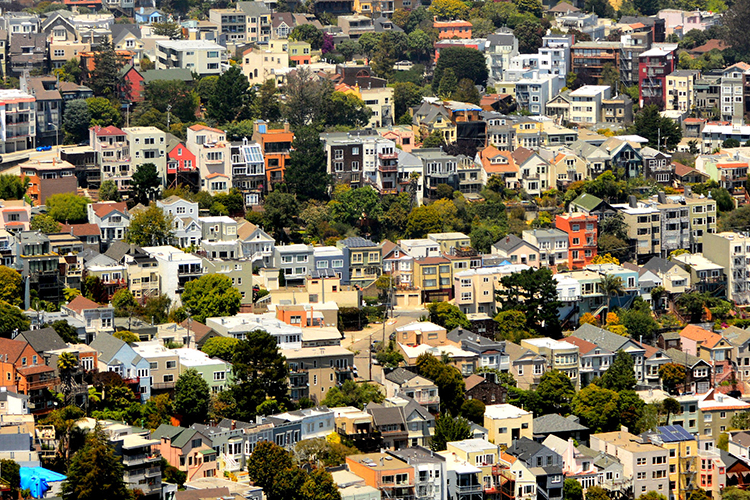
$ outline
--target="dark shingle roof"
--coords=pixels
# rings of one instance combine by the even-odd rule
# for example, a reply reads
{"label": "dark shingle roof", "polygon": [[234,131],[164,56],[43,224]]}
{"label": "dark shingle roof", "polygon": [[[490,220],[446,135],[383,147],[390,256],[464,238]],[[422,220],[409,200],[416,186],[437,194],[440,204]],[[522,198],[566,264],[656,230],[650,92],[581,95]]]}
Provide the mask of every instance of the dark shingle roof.
{"label": "dark shingle roof", "polygon": [[39,353],[60,349],[64,349],[68,346],[61,337],[56,332],[53,328],[49,327],[35,330],[27,331],[20,333],[16,340],[24,340],[29,343],[34,350]]}
{"label": "dark shingle roof", "polygon": [[535,434],[553,434],[556,432],[567,432],[586,431],[588,428],[576,422],[569,418],[564,417],[558,414],[547,414],[534,419],[532,427]]}
{"label": "dark shingle roof", "polygon": [[350,237],[341,241],[342,245],[349,248],[370,247],[377,246],[374,242],[368,239],[360,237]]}
{"label": "dark shingle roof", "polygon": [[679,267],[677,263],[668,261],[668,260],[658,257],[653,257],[641,267],[645,269],[653,271],[653,272],[663,274],[668,272],[674,267]]}
{"label": "dark shingle roof", "polygon": [[630,339],[611,332],[586,323],[573,332],[572,336],[586,340],[612,352],[616,352],[622,348]]}
{"label": "dark shingle roof", "polygon": [[400,367],[390,373],[386,375],[386,379],[396,384],[401,385],[407,381],[417,377],[417,374]]}
{"label": "dark shingle roof", "polygon": [[527,245],[536,248],[535,246],[513,234],[510,234],[505,237],[499,240],[493,244],[493,247],[506,252],[506,253],[511,252],[517,248],[523,245]]}
{"label": "dark shingle roof", "polygon": [[[109,363],[117,353],[126,343],[122,340],[118,339],[111,335],[103,333],[101,333],[91,342],[90,347],[94,348],[98,353],[99,359],[105,363]],[[134,359],[133,364],[137,363]]]}
{"label": "dark shingle roof", "polygon": [[369,403],[366,407],[365,410],[372,415],[376,426],[393,425],[398,425],[405,426],[405,420],[399,408],[395,407],[385,407],[381,405],[373,403]]}
{"label": "dark shingle roof", "polygon": [[507,449],[506,452],[511,455],[516,457],[526,463],[536,454],[546,446],[543,445],[526,437],[522,437],[513,442],[512,446]]}

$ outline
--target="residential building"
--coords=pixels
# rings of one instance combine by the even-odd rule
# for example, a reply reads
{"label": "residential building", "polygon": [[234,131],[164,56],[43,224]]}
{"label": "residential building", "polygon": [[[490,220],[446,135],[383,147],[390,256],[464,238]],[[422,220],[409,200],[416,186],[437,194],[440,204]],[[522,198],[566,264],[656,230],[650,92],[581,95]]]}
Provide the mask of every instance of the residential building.
{"label": "residential building", "polygon": [[58,145],[62,143],[62,98],[57,88],[57,80],[53,77],[27,77],[25,73],[21,78],[20,87],[22,91],[34,96],[36,103],[36,146],[47,146]]}
{"label": "residential building", "polygon": [[221,74],[227,62],[226,48],[214,42],[206,40],[156,40],[155,45],[155,66],[157,70],[176,68],[188,69],[202,77]]}
{"label": "residential building", "polygon": [[152,450],[159,453],[170,465],[186,473],[188,481],[204,477],[216,477],[218,469],[217,452],[213,449],[211,439],[193,428],[178,427],[162,423],[151,435],[152,440],[158,440],[158,444],[153,446]]}
{"label": "residential building", "polygon": [[340,386],[345,381],[351,379],[354,371],[354,352],[339,346],[324,346],[320,347],[305,347],[298,349],[282,349],[282,353],[285,357],[289,366],[289,378],[290,396],[292,400],[297,401],[302,398],[309,398],[318,403],[324,399],[331,388]]}
{"label": "residential building", "polygon": [[577,214],[562,214],[556,216],[555,224],[555,228],[568,234],[568,256],[567,260],[569,268],[574,269],[580,269],[592,263],[597,254],[597,235],[598,219],[595,215]]}
{"label": "residential building", "polygon": [[439,411],[439,406],[440,400],[437,387],[433,381],[429,380],[403,368],[399,367],[385,376],[383,383],[386,390],[386,397],[391,398],[404,395],[412,399],[420,405],[435,413]]}
{"label": "residential building", "polygon": [[100,242],[101,247],[104,251],[111,246],[114,242],[124,240],[129,226],[131,217],[125,202],[118,202],[109,201],[105,202],[92,203],[87,205],[88,222],[97,225],[101,233]]}
{"label": "residential building", "polygon": [[243,44],[246,40],[247,23],[245,13],[237,9],[209,9],[209,21],[218,25],[220,36],[225,37],[227,43],[232,44]]}
{"label": "residential building", "polygon": [[[186,253],[172,246],[154,246],[141,249],[151,257],[156,259],[156,265],[162,292],[169,296],[173,304],[180,304],[180,295],[184,289],[185,283],[201,277],[203,273],[202,259],[195,255]],[[148,272],[149,277],[153,271],[150,264]]]}
{"label": "residential building", "polygon": [[547,360],[539,354],[531,350],[509,341],[505,342],[505,349],[510,361],[510,368],[509,372],[513,375],[517,382],[518,386],[526,390],[536,388],[540,381],[541,377],[547,369]]}
{"label": "residential building", "polygon": [[115,452],[121,456],[123,467],[123,478],[128,488],[141,490],[145,498],[152,498],[162,494],[162,476],[159,464],[161,460],[160,454],[153,451],[153,447],[159,445],[159,440],[151,438],[148,434],[144,436],[136,433],[110,439],[115,447]]}
{"label": "residential building", "polygon": [[699,432],[705,435],[714,437],[719,436],[731,428],[731,421],[734,415],[746,412],[750,409],[750,404],[739,399],[719,393],[715,389],[711,389],[707,393],[698,396],[698,407],[702,416],[703,426]]}
{"label": "residential building", "polygon": [[382,245],[375,243],[368,239],[360,237],[350,237],[343,240],[339,240],[335,245],[343,251],[344,259],[344,265],[348,267],[348,281],[342,281],[342,284],[347,284],[358,285],[364,288],[376,280],[382,272]]}
{"label": "residential building", "polygon": [[495,444],[483,439],[472,438],[460,441],[449,442],[447,445],[446,455],[450,456],[454,456],[480,469],[481,482],[483,489],[486,494],[493,494],[499,492],[499,481],[495,479],[499,474],[499,447]]}
{"label": "residential building", "polygon": [[[29,178],[29,185],[26,193],[35,205],[45,204],[48,197],[56,194],[77,193],[76,167],[67,161],[61,161],[41,159],[30,159],[19,166],[21,175]],[[5,153],[12,152],[6,149]]]}
{"label": "residential building", "polygon": [[205,380],[211,391],[214,394],[221,392],[232,384],[232,371],[230,363],[218,358],[212,358],[203,352],[193,348],[182,347],[184,348],[172,349],[172,353],[176,354],[179,358],[178,366],[180,370],[180,375],[190,369],[194,369]]}
{"label": "residential building", "polygon": [[427,257],[414,260],[414,285],[421,290],[422,298],[422,303],[427,302],[449,300],[453,298],[453,277],[451,261],[444,257]]}
{"label": "residential building", "polygon": [[[134,350],[142,357],[148,361],[152,383],[151,386],[152,391],[170,391],[174,389],[177,380],[180,374],[180,358],[172,349],[168,349],[159,341],[150,341],[148,342],[140,342],[133,346]],[[184,344],[190,346],[190,342]]]}
{"label": "residential building", "polygon": [[167,176],[166,133],[155,127],[148,127],[127,127],[123,129],[126,135],[131,161],[131,172],[135,172],[140,166],[146,163],[151,163],[155,164],[163,184],[166,180]]}
{"label": "residential building", "polygon": [[285,281],[288,285],[299,284],[303,284],[314,268],[314,262],[313,247],[302,244],[287,245],[275,246],[274,251],[274,267],[284,271]]}
{"label": "residential building", "polygon": [[415,467],[397,457],[387,455],[391,460],[385,460],[385,453],[374,453],[346,456],[346,463],[348,470],[364,480],[365,484],[379,490],[381,494],[390,498],[414,498],[415,482]]}
{"label": "residential building", "polygon": [[134,349],[125,342],[106,333],[98,333],[89,345],[98,352],[99,371],[112,371],[121,376],[127,384],[132,386],[140,397],[140,402],[145,403],[151,396],[151,379],[149,362],[136,353]]}
{"label": "residential building", "polygon": [[550,266],[563,263],[568,263],[569,253],[569,237],[567,233],[558,229],[534,229],[522,231],[523,239],[531,245],[539,249],[539,259],[541,264]]}
{"label": "residential building", "polygon": [[619,212],[623,214],[623,218],[628,226],[628,238],[635,247],[635,254],[638,262],[644,262],[653,256],[661,254],[661,214],[658,208],[654,206],[649,206],[631,199],[628,204],[613,205]]}
{"label": "residential building", "polygon": [[531,243],[512,234],[510,234],[493,244],[490,250],[491,254],[507,260],[512,264],[521,264],[536,268],[540,266],[540,260],[539,249]]}
{"label": "residential building", "polygon": [[710,260],[724,269],[727,279],[727,299],[735,302],[739,305],[750,304],[750,278],[747,278],[750,267],[749,261],[750,255],[750,238],[735,232],[723,232],[721,233],[704,235],[703,250],[704,255],[710,257]]}
{"label": "residential building", "polygon": [[579,372],[579,349],[577,345],[569,343],[565,341],[556,341],[549,338],[540,338],[536,339],[525,339],[521,341],[521,346],[529,349],[545,357],[551,369],[558,370],[566,373],[576,387],[580,387]]}
{"label": "residential building", "polygon": [[640,105],[643,106],[651,104],[655,104],[661,108],[665,108],[669,99],[666,87],[667,79],[667,75],[671,74],[676,68],[676,64],[675,49],[670,46],[665,46],[661,47],[654,47],[640,54],[639,63],[639,75]]}
{"label": "residential building", "polygon": [[119,189],[124,191],[129,188],[132,175],[130,149],[125,131],[114,126],[102,127],[97,126],[89,128],[89,135],[90,145],[98,155],[100,167],[100,180],[113,180]]}
{"label": "residential building", "polygon": [[612,363],[616,354],[593,343],[583,339],[572,336],[566,338],[565,342],[576,345],[579,349],[580,365],[579,371],[580,375],[580,385],[582,388],[587,386],[594,380],[600,378],[606,371]]}
{"label": "residential building", "polygon": [[696,325],[688,325],[680,331],[680,344],[683,351],[689,354],[709,362],[713,368],[714,380],[714,384],[718,384],[730,378],[734,375],[734,364],[732,359],[735,347],[725,338],[721,335],[701,328]]}
{"label": "residential building", "polygon": [[666,109],[688,112],[694,109],[696,102],[695,85],[700,76],[700,71],[696,70],[676,70],[667,76],[666,83]]}
{"label": "residential building", "polygon": [[488,431],[488,440],[499,446],[509,447],[517,440],[525,437],[531,439],[533,435],[533,414],[510,404],[497,404],[486,406],[484,417],[484,426]]}
{"label": "residential building", "polygon": [[609,86],[605,85],[585,85],[575,90],[570,92],[569,96],[571,100],[570,122],[582,124],[591,124],[599,122],[602,115],[602,101],[610,98],[611,94],[611,90]]}
{"label": "residential building", "polygon": [[244,12],[246,16],[247,27],[246,42],[267,42],[271,40],[272,16],[272,12],[264,2],[244,1],[237,2],[237,10]]}
{"label": "residential building", "polygon": [[403,355],[405,365],[411,367],[415,366],[419,356],[425,354],[430,354],[437,357],[445,356],[447,364],[454,366],[460,371],[462,375],[467,376],[474,372],[477,367],[478,356],[475,352],[466,351],[453,345],[447,345],[438,347],[434,347],[424,344],[413,346],[397,343],[397,350]]}
{"label": "residential building", "polygon": [[562,462],[562,456],[544,445],[524,436],[514,442],[504,453],[515,458],[526,466],[531,474],[535,477],[537,485],[537,498],[541,497],[551,500],[562,500],[563,479]]}
{"label": "residential building", "polygon": [[575,43],[572,47],[572,71],[577,74],[587,76],[601,82],[602,69],[605,64],[611,64],[616,68],[620,68],[620,52],[621,46],[620,42],[608,42],[592,41],[590,42],[581,42]]}
{"label": "residential building", "polygon": [[[84,323],[86,335],[85,342],[89,343],[101,333],[114,333],[114,308],[110,305],[104,305],[98,304],[80,295],[61,307],[61,311],[68,314],[71,317]],[[121,286],[125,286],[125,280],[121,278]]]}

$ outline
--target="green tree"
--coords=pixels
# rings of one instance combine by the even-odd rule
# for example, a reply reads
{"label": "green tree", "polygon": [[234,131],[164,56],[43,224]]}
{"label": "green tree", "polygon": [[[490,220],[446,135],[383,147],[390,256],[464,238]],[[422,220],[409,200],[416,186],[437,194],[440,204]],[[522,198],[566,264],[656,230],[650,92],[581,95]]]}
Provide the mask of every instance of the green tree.
{"label": "green tree", "polygon": [[53,322],[51,326],[60,337],[67,343],[80,343],[80,338],[79,340],[78,334],[75,328],[66,321],[61,319]]}
{"label": "green tree", "polygon": [[358,128],[367,125],[372,114],[372,110],[356,95],[335,91],[330,94],[324,104],[323,117],[326,126],[332,127],[339,126]]}
{"label": "green tree", "polygon": [[750,4],[746,1],[737,1],[731,3],[731,7],[722,15],[722,24],[725,28],[722,33],[724,41],[738,54],[746,54],[750,53],[750,30],[747,29],[747,19],[750,18]]}
{"label": "green tree", "polygon": [[66,102],[65,110],[63,116],[63,127],[66,133],[66,142],[78,143],[88,137],[88,131],[91,121],[91,117],[86,100],[80,99]]}
{"label": "green tree", "polygon": [[231,363],[234,353],[235,348],[239,342],[239,339],[228,337],[214,337],[207,340],[204,344],[201,349],[206,354],[211,357],[216,357]]}
{"label": "green tree", "polygon": [[235,350],[232,368],[235,384],[231,389],[238,407],[237,418],[252,419],[257,406],[268,398],[273,398],[280,402],[286,402],[288,395],[288,367],[285,359],[278,349],[275,338],[266,332],[257,329],[247,334],[246,339],[241,341]]}
{"label": "green tree", "polygon": [[524,13],[528,13],[532,15],[536,18],[542,17],[542,3],[538,0],[514,0],[513,2],[516,6],[519,12]]}
{"label": "green tree", "polygon": [[734,486],[730,486],[725,488],[722,492],[721,497],[722,500],[750,500],[750,492],[740,489]]}
{"label": "green tree", "polygon": [[503,311],[514,310],[523,312],[526,316],[528,332],[542,333],[557,339],[561,334],[561,328],[558,316],[559,305],[556,284],[549,269],[543,268],[537,270],[529,269],[501,277],[502,288],[496,293],[496,300],[501,303]]}
{"label": "green tree", "polygon": [[354,40],[345,40],[337,45],[336,48],[339,53],[343,55],[346,61],[351,60],[354,55],[361,52],[362,49],[358,42]]}
{"label": "green tree", "polygon": [[395,45],[394,32],[386,31],[381,34],[377,49],[374,54],[371,60],[372,69],[378,76],[387,80],[391,80],[395,72],[394,65],[397,61],[397,57],[399,55],[399,50]]}
{"label": "green tree", "polygon": [[29,178],[25,176],[21,177],[16,175],[4,174],[0,174],[0,199],[7,200],[19,200],[23,199],[25,195],[30,182]]}
{"label": "green tree", "polygon": [[556,370],[552,370],[543,374],[536,391],[541,400],[542,408],[542,414],[553,413],[557,413],[563,415],[569,414],[571,410],[571,404],[575,395],[575,389],[569,377],[563,372]]}
{"label": "green tree", "polygon": [[433,205],[423,205],[413,209],[409,215],[406,228],[406,236],[409,238],[420,238],[424,237],[429,233],[438,232],[442,231],[442,222],[438,213]]}
{"label": "green tree", "polygon": [[263,222],[266,228],[270,228],[273,236],[279,241],[285,237],[285,228],[294,226],[294,220],[299,211],[299,205],[296,198],[293,194],[284,192],[280,190],[273,190],[266,198],[264,204]]}
{"label": "green tree", "polygon": [[367,32],[362,34],[358,40],[360,47],[366,56],[369,58],[373,55],[379,45],[381,33]]}
{"label": "green tree", "polygon": [[577,480],[570,478],[565,479],[563,486],[563,500],[583,500],[583,492],[581,484]]}
{"label": "green tree", "polygon": [[448,442],[460,441],[471,438],[471,431],[470,422],[466,419],[460,416],[454,417],[447,413],[442,413],[436,418],[434,434],[430,444],[430,448],[435,451],[441,451],[446,449]]}
{"label": "green tree", "polygon": [[97,49],[94,54],[94,69],[89,72],[87,79],[87,84],[92,90],[94,95],[104,97],[109,99],[117,96],[118,91],[123,88],[123,79],[120,71],[123,67],[125,63],[122,57],[118,56],[111,42],[105,39],[102,43],[98,44]]}
{"label": "green tree", "polygon": [[587,386],[577,393],[573,401],[573,413],[583,419],[588,427],[595,433],[608,432],[616,429],[619,422],[619,396],[617,392],[599,387],[592,383]]}
{"label": "green tree", "polygon": [[620,420],[620,425],[628,427],[630,429],[634,429],[635,432],[639,432],[639,424],[644,418],[646,404],[635,391],[626,390],[619,393],[619,403],[618,401]]}
{"label": "green tree", "polygon": [[432,86],[433,92],[437,93],[445,70],[449,68],[453,70],[454,74],[470,80],[476,85],[486,86],[488,75],[488,71],[484,57],[478,50],[466,47],[447,47],[440,50],[440,57],[435,68],[433,77]]}
{"label": "green tree", "polygon": [[611,302],[613,296],[618,296],[623,293],[624,289],[622,278],[611,274],[605,274],[600,280],[599,285],[602,292],[607,298],[607,311],[612,311]]}
{"label": "green tree", "polygon": [[739,141],[738,140],[733,138],[729,138],[723,142],[721,147],[725,149],[733,148],[737,148],[741,145]]}
{"label": "green tree", "polygon": [[416,29],[407,35],[407,42],[409,50],[417,60],[423,60],[428,57],[433,47],[432,41],[429,35],[420,29]]}
{"label": "green tree", "polygon": [[126,288],[122,288],[113,295],[111,302],[115,311],[115,316],[122,317],[128,316],[137,310],[138,305],[132,293]]}
{"label": "green tree", "polygon": [[144,304],[142,316],[153,323],[158,324],[164,323],[167,321],[169,309],[172,300],[165,294],[160,294],[162,295],[148,297]]}
{"label": "green tree", "polygon": [[351,226],[355,226],[360,219],[365,218],[371,221],[379,221],[383,214],[383,207],[378,193],[370,186],[353,189],[349,189],[335,200],[329,202],[330,213],[333,220],[340,221],[345,223]]}
{"label": "green tree", "polygon": [[458,307],[447,302],[433,302],[427,305],[427,309],[429,313],[429,320],[434,323],[444,327],[446,330],[450,331],[456,328],[464,328],[469,329],[471,325],[466,316]]}
{"label": "green tree", "polygon": [[161,181],[155,163],[145,163],[138,166],[132,177],[131,186],[131,194],[137,203],[147,205],[150,201],[155,199],[161,186]]}
{"label": "green tree", "polygon": [[210,274],[186,283],[181,298],[182,304],[191,314],[194,320],[203,323],[206,318],[213,317],[233,316],[239,311],[241,300],[240,293],[232,285],[231,279],[227,276],[215,274]]}
{"label": "green tree", "polygon": [[484,425],[484,415],[486,406],[483,402],[477,399],[468,399],[463,402],[460,412],[462,417],[466,418],[466,419],[479,425]]}
{"label": "green tree", "polygon": [[419,375],[431,380],[437,385],[441,400],[441,413],[449,413],[455,416],[459,415],[465,396],[465,383],[460,371],[453,366],[448,365],[439,360],[434,356],[430,354],[422,354],[417,358],[416,365]]}
{"label": "green tree", "polygon": [[[658,106],[654,105],[648,105],[635,115],[633,124],[630,128],[631,133],[637,133],[641,136],[649,140],[649,146],[656,147],[665,147],[670,150],[676,147],[682,138],[682,132],[680,127],[675,121],[670,118],[661,116]],[[660,140],[661,144],[656,143]]]}
{"label": "green tree", "polygon": [[17,496],[20,490],[20,465],[11,459],[2,459],[0,462],[0,480],[4,481],[10,488],[11,494]]}
{"label": "green tree", "polygon": [[424,139],[422,144],[422,148],[437,148],[446,145],[445,140],[441,132],[437,130],[435,130]]}
{"label": "green tree", "polygon": [[666,424],[669,426],[670,416],[682,413],[682,407],[680,403],[675,399],[670,397],[665,399],[662,403],[662,409],[665,414],[666,412]]}
{"label": "green tree", "polygon": [[454,71],[453,68],[446,68],[442,75],[438,88],[438,96],[445,100],[449,100],[456,91],[458,87],[458,80]]}
{"label": "green tree", "polygon": [[198,93],[192,90],[191,86],[187,83],[181,80],[155,80],[146,84],[143,94],[144,102],[163,113],[170,112],[173,124],[176,118],[183,122],[189,123],[196,120],[196,110],[200,104],[200,97]]}
{"label": "green tree", "polygon": [[394,94],[393,98],[394,108],[394,116],[400,117],[408,113],[410,107],[416,106],[422,102],[423,94],[423,89],[411,82],[407,82],[405,83],[397,83],[393,84]]}
{"label": "green tree", "polygon": [[210,393],[210,388],[199,372],[193,368],[190,368],[180,375],[175,385],[175,392],[174,409],[177,414],[181,416],[181,424],[187,427],[195,423],[205,423],[208,417],[209,405],[211,400]]}
{"label": "green tree", "polygon": [[86,222],[87,218],[87,205],[91,201],[87,198],[70,193],[63,193],[49,196],[46,200],[46,204],[48,211],[48,215],[57,222],[74,224]]}
{"label": "green tree", "polygon": [[628,353],[622,351],[618,351],[611,365],[601,378],[601,387],[618,392],[625,390],[633,390],[637,383],[635,376],[633,359]]}
{"label": "green tree", "polygon": [[22,310],[15,306],[5,301],[0,300],[0,338],[11,338],[14,332],[20,332],[28,330],[30,326],[30,320],[24,315]]}
{"label": "green tree", "polygon": [[0,300],[16,306],[20,306],[22,302],[23,290],[23,279],[20,273],[13,269],[4,265],[0,265]]}
{"label": "green tree", "polygon": [[115,456],[114,449],[101,427],[97,426],[86,438],[85,445],[73,457],[67,474],[67,478],[62,485],[63,496],[70,500],[100,500],[106,498],[116,498],[123,499],[130,498],[130,493],[123,480],[123,466],[119,457]]}
{"label": "green tree", "polygon": [[201,78],[198,82],[196,88],[202,103],[206,104],[211,96],[215,93],[218,80],[220,76],[212,75]]}
{"label": "green tree", "polygon": [[[319,460],[325,467],[333,467],[345,464],[347,456],[360,453],[356,448],[342,444],[339,439],[329,441],[325,438],[316,438],[300,441],[295,447],[295,455],[300,462],[317,463]],[[338,439],[338,434],[333,436]]]}
{"label": "green tree", "polygon": [[327,173],[326,154],[324,150],[318,133],[314,128],[304,127],[296,130],[289,163],[285,173],[285,179],[290,191],[296,194],[300,200],[305,201],[309,199],[325,199],[331,181]]}
{"label": "green tree", "polygon": [[707,293],[695,292],[689,292],[681,295],[677,300],[677,305],[683,314],[690,315],[690,323],[698,323],[700,322],[706,307],[709,304],[710,298]]}
{"label": "green tree", "polygon": [[468,12],[467,5],[459,0],[434,0],[430,5],[429,10],[434,16],[441,20],[451,20],[465,17]]}
{"label": "green tree", "polygon": [[526,316],[522,311],[516,310],[500,311],[495,317],[496,327],[495,338],[498,340],[507,340],[515,343],[519,343],[524,339],[533,337],[532,333],[527,330],[527,320]]}
{"label": "green tree", "polygon": [[106,303],[108,295],[106,289],[103,285],[100,277],[92,275],[89,275],[84,278],[82,285],[82,294],[88,299],[101,304]]}
{"label": "green tree", "polygon": [[536,53],[539,47],[541,47],[543,42],[542,38],[545,34],[545,30],[541,24],[535,19],[533,20],[527,19],[519,24],[514,30],[514,34],[518,40],[519,44],[519,52],[524,54],[529,53]]}
{"label": "green tree", "polygon": [[132,344],[140,341],[140,337],[134,333],[130,331],[126,330],[120,330],[113,333],[113,337],[121,340],[129,344]]}
{"label": "green tree", "polygon": [[107,179],[102,182],[99,191],[99,201],[113,201],[117,202],[121,201],[121,197],[117,185],[113,180]]}
{"label": "green tree", "polygon": [[233,65],[217,79],[215,90],[209,97],[206,110],[207,116],[220,124],[235,121],[254,118],[252,110],[255,97],[254,91],[250,88],[248,80],[239,66]]}
{"label": "green tree", "polygon": [[154,202],[146,209],[138,212],[133,215],[126,236],[126,241],[137,245],[146,246],[167,245],[172,241],[174,234],[172,230],[173,226],[173,217],[162,211]]}
{"label": "green tree", "polygon": [[160,425],[165,424],[169,424],[174,413],[174,404],[169,394],[160,394],[158,395],[152,395],[151,397],[144,406],[144,413],[146,417],[146,426],[150,429],[156,429]]}
{"label": "green tree", "polygon": [[339,387],[334,387],[330,388],[321,404],[330,407],[334,407],[353,406],[362,409],[370,402],[381,403],[386,398],[376,385],[365,383],[359,384],[351,380],[347,380]]}
{"label": "green tree", "polygon": [[479,38],[485,38],[489,35],[495,32],[496,28],[492,20],[485,18],[477,17],[473,17],[469,21],[472,25],[472,36]]}
{"label": "green tree", "polygon": [[180,25],[175,22],[164,21],[166,22],[156,22],[151,24],[153,31],[153,35],[165,36],[172,40],[180,40],[183,38],[182,33],[182,29]]}
{"label": "green tree", "polygon": [[73,57],[65,62],[62,68],[53,70],[53,73],[62,81],[77,83],[80,83],[83,75],[83,71],[78,58]]}
{"label": "green tree", "polygon": [[[279,100],[279,91],[273,79],[269,79],[261,85],[259,89],[255,100],[256,114],[261,119],[270,122],[274,122],[279,120],[281,116],[281,106]],[[248,137],[252,137],[251,133]]]}
{"label": "green tree", "polygon": [[472,103],[478,105],[480,101],[480,94],[476,87],[471,80],[463,78],[459,82],[456,90],[453,94],[453,99],[462,102]]}
{"label": "green tree", "polygon": [[588,488],[585,496],[586,500],[611,500],[609,495],[606,490],[605,490],[599,486],[592,486]]}
{"label": "green tree", "polygon": [[700,488],[695,488],[690,494],[688,498],[688,500],[710,500],[711,496],[706,493],[706,491]]}
{"label": "green tree", "polygon": [[619,71],[612,63],[605,63],[602,68],[601,79],[602,85],[609,85],[612,89],[616,88],[616,84],[619,83],[620,78]]}
{"label": "green tree", "polygon": [[89,111],[90,119],[89,127],[98,126],[106,127],[111,125],[118,126],[122,125],[122,116],[117,106],[116,106],[108,99],[101,97],[95,97],[85,100]]}
{"label": "green tree", "polygon": [[289,35],[290,40],[309,42],[313,50],[318,50],[322,47],[323,41],[323,32],[321,31],[311,24],[302,24],[295,27]]}

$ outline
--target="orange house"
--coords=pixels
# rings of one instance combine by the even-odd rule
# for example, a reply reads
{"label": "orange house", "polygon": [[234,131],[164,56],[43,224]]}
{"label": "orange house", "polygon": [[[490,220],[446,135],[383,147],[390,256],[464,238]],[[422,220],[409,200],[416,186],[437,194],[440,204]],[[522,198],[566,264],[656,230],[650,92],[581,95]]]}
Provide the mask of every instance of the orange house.
{"label": "orange house", "polygon": [[568,234],[568,261],[572,269],[581,269],[590,264],[597,255],[597,223],[598,217],[595,215],[589,215],[582,213],[556,215],[556,228]]}
{"label": "orange house", "polygon": [[468,39],[472,38],[472,25],[470,22],[461,20],[455,20],[453,21],[435,21],[433,27],[438,31],[439,39],[451,39],[455,38],[464,39]]}
{"label": "orange house", "polygon": [[370,453],[366,454],[354,455],[346,457],[346,462],[350,471],[364,480],[365,484],[381,491],[384,498],[405,498],[414,496],[414,466],[407,463],[394,456],[383,453]]}
{"label": "orange house", "polygon": [[265,161],[268,191],[272,191],[272,184],[275,183],[283,182],[285,169],[290,160],[290,154],[292,143],[294,139],[294,133],[292,133],[287,122],[282,129],[269,129],[267,123],[262,120],[257,120],[254,125],[253,141],[261,145]]}
{"label": "orange house", "polygon": [[24,341],[0,338],[0,375],[1,379],[0,386],[6,387],[16,392],[25,393],[25,387],[19,387],[19,378],[18,369],[39,365],[45,365],[44,361],[31,346],[31,345]]}

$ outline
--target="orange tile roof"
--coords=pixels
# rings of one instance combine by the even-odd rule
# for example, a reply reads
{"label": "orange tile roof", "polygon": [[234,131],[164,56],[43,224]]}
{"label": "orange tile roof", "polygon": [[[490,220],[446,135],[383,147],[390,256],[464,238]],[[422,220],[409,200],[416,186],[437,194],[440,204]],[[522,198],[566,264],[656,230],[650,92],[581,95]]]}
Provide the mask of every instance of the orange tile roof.
{"label": "orange tile roof", "polygon": [[127,212],[127,202],[120,202],[112,203],[106,202],[108,203],[96,203],[92,204],[92,208],[94,212],[97,216],[101,218],[106,216],[114,211],[118,211],[124,214],[128,213]]}
{"label": "orange tile roof", "polygon": [[455,26],[464,27],[471,27],[473,26],[470,22],[461,20],[457,20],[453,21],[438,22],[438,21],[434,22],[433,27],[437,28],[444,27],[457,27]]}
{"label": "orange tile roof", "polygon": [[716,333],[704,329],[696,325],[688,325],[680,332],[680,336],[700,343],[703,346],[710,348],[714,347],[722,338],[722,336]]}
{"label": "orange tile roof", "polygon": [[104,307],[81,295],[75,297],[72,301],[68,303],[66,307],[76,312],[80,313],[85,309],[96,309]]}
{"label": "orange tile roof", "polygon": [[[489,146],[480,152],[480,158],[484,169],[487,174],[495,174],[502,173],[517,172],[518,168],[513,157],[510,152],[500,151],[496,148],[492,146]],[[501,156],[507,159],[507,164],[494,164],[490,161],[498,156]]]}
{"label": "orange tile roof", "polygon": [[224,131],[216,128],[209,127],[204,125],[197,124],[192,126],[188,127],[190,130],[197,131],[206,130],[215,132],[223,134],[225,133]]}

